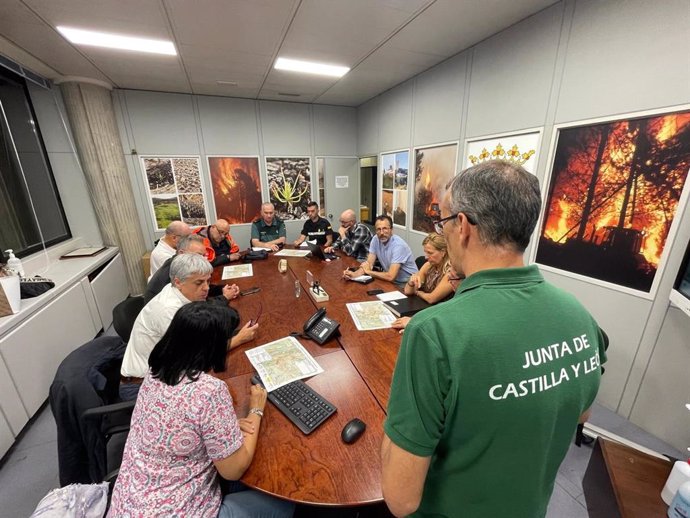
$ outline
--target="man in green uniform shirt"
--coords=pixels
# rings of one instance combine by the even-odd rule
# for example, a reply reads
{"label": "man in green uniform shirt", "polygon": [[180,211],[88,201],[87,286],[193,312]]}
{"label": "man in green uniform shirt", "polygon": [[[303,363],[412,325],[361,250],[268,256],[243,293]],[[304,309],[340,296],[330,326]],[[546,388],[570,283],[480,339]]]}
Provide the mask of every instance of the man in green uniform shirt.
{"label": "man in green uniform shirt", "polygon": [[602,364],[606,360],[603,337],[596,322],[573,296],[547,283],[535,266],[524,266],[523,255],[539,216],[541,200],[537,178],[511,162],[491,161],[468,169],[455,176],[441,204],[441,217],[435,228],[445,236],[453,269],[466,277],[451,300],[419,312],[406,327],[393,378],[382,447],[382,488],[387,505],[396,516],[432,516],[537,518],[545,516],[558,468],[578,427],[597,394]]}
{"label": "man in green uniform shirt", "polygon": [[262,204],[261,209],[261,217],[253,222],[251,228],[251,247],[257,247],[266,248],[276,252],[285,244],[286,238],[286,228],[284,222],[279,218],[275,216],[275,209],[272,203],[267,202]]}

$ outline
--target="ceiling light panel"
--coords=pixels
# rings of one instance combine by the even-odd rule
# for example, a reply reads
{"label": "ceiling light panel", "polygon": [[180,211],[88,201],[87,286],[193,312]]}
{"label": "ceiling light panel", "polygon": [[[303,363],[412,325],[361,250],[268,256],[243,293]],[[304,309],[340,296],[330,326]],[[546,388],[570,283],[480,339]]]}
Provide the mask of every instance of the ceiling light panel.
{"label": "ceiling light panel", "polygon": [[73,28],[61,26],[57,26],[57,30],[67,38],[71,43],[83,45],[109,48],[167,55],[177,55],[175,47],[171,41],[142,38]]}
{"label": "ceiling light panel", "polygon": [[339,78],[345,75],[350,70],[349,67],[299,60],[284,58],[280,57],[276,61],[274,68],[280,70],[292,71]]}

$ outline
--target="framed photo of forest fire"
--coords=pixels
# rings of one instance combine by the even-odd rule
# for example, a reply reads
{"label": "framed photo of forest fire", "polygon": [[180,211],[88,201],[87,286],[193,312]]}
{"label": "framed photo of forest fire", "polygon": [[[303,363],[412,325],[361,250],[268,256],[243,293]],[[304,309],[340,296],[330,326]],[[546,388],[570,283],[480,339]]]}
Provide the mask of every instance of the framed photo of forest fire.
{"label": "framed photo of forest fire", "polygon": [[394,225],[398,226],[405,227],[407,222],[408,186],[409,162],[409,150],[401,150],[381,154],[380,158],[381,180],[381,206],[378,214],[385,214],[392,218]]}
{"label": "framed photo of forest fire", "polygon": [[440,203],[445,193],[445,188],[448,183],[456,174],[458,143],[454,142],[415,149],[415,166],[413,212],[412,230],[426,234],[434,231],[433,222],[440,218]]}
{"label": "framed photo of forest fire", "polygon": [[274,204],[276,216],[283,220],[300,220],[307,219],[307,205],[312,199],[311,162],[310,157],[265,157],[269,194],[269,201]]}
{"label": "framed photo of forest fire", "polygon": [[147,186],[151,211],[155,228],[158,232],[164,230],[172,221],[181,220],[191,226],[207,225],[207,218],[200,172],[200,156],[174,156],[168,157],[140,156],[141,163]]}
{"label": "framed photo of forest fire", "polygon": [[242,224],[251,223],[260,216],[260,211],[262,200],[259,159],[255,156],[234,157],[220,156],[207,156],[216,213],[216,217],[227,220],[231,224]]}
{"label": "framed photo of forest fire", "polygon": [[542,131],[540,128],[521,131],[480,137],[467,140],[462,168],[466,169],[481,162],[497,159],[508,160],[519,163],[525,170],[536,175]]}
{"label": "framed photo of forest fire", "polygon": [[682,212],[688,197],[687,177],[690,166],[690,106],[681,111],[636,115],[614,120],[601,120],[555,127],[551,172],[546,194],[534,260],[546,268],[651,299],[657,288],[668,252],[666,245],[674,237],[678,223],[675,216]]}

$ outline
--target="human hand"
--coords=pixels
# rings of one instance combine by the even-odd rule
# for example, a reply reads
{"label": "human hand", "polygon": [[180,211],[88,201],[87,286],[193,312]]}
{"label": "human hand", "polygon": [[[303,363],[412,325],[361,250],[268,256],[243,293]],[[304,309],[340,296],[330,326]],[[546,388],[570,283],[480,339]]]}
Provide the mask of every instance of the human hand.
{"label": "human hand", "polygon": [[410,317],[401,317],[392,322],[391,327],[395,329],[398,329],[401,335],[404,330],[404,329],[407,325],[411,319]]}
{"label": "human hand", "polygon": [[333,249],[334,250],[332,246],[328,246],[330,247],[325,247],[324,250],[325,253],[333,253]]}
{"label": "human hand", "polygon": [[238,260],[241,258],[241,254],[239,253],[231,253],[229,257],[231,262],[233,262]]}
{"label": "human hand", "polygon": [[408,281],[408,286],[413,287],[416,291],[420,289],[422,284],[421,279],[418,273],[416,273],[411,275],[410,279]]}
{"label": "human hand", "polygon": [[279,246],[276,244],[272,244],[271,243],[270,248],[273,252],[277,252],[279,250]]}
{"label": "human hand", "polygon": [[247,418],[240,418],[239,423],[241,431],[246,435],[250,435],[255,434],[256,428],[253,422]]}
{"label": "human hand", "polygon": [[346,233],[347,231],[346,227],[340,226],[338,230],[338,232],[342,239],[345,239],[347,235]]}
{"label": "human hand", "polygon": [[258,331],[259,327],[258,323],[253,323],[249,321],[238,331],[237,335],[233,338],[234,345],[240,345],[250,341],[254,340]]}
{"label": "human hand", "polygon": [[240,292],[239,287],[235,284],[227,285],[223,286],[222,293],[224,297],[228,300],[232,300],[238,297]]}
{"label": "human hand", "polygon": [[267,392],[265,388],[258,384],[250,386],[250,408],[258,408],[262,410],[264,409],[267,398]]}

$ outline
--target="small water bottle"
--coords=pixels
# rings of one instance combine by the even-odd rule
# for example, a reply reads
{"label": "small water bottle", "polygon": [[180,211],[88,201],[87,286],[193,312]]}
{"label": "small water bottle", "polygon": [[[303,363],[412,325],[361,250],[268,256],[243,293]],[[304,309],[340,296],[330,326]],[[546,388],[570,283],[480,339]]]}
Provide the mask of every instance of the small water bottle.
{"label": "small water bottle", "polygon": [[690,480],[680,485],[668,509],[667,514],[669,518],[690,518]]}
{"label": "small water bottle", "polygon": [[295,297],[298,298],[300,297],[301,293],[301,286],[299,281],[295,281],[294,287]]}

